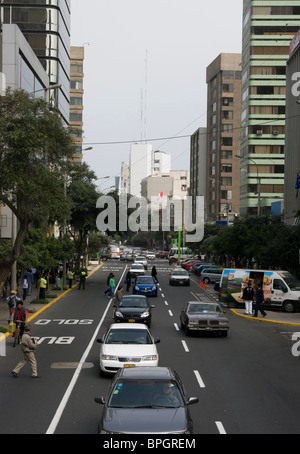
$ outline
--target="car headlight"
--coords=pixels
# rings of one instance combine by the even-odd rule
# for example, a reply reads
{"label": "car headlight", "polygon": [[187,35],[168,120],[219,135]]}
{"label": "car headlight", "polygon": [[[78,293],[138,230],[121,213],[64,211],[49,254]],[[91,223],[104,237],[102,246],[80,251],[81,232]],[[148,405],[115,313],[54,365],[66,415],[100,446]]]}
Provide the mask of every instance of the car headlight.
{"label": "car headlight", "polygon": [[156,286],[153,286],[152,289],[154,292],[156,290]]}
{"label": "car headlight", "polygon": [[149,316],[150,315],[149,311],[146,311],[141,314],[141,318],[145,318]]}
{"label": "car headlight", "polygon": [[110,355],[102,354],[101,357],[102,360],[118,360],[117,356],[113,355]]}
{"label": "car headlight", "polygon": [[142,357],[141,360],[144,361],[153,361],[157,360],[157,356],[155,355],[149,355]]}
{"label": "car headlight", "polygon": [[120,311],[116,311],[115,314],[116,318],[117,317],[123,318],[123,315]]}
{"label": "car headlight", "polygon": [[135,290],[139,290],[139,286],[135,286]]}

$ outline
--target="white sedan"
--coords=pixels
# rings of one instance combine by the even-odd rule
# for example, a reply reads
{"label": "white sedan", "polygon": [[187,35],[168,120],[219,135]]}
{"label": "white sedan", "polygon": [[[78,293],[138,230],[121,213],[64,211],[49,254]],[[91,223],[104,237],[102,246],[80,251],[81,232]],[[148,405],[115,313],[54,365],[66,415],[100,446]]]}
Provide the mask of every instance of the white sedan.
{"label": "white sedan", "polygon": [[115,373],[121,368],[129,368],[141,366],[158,366],[159,357],[156,345],[161,340],[153,338],[147,326],[143,324],[112,324],[103,338],[97,340],[98,343],[101,343],[100,356],[100,374],[111,373]]}

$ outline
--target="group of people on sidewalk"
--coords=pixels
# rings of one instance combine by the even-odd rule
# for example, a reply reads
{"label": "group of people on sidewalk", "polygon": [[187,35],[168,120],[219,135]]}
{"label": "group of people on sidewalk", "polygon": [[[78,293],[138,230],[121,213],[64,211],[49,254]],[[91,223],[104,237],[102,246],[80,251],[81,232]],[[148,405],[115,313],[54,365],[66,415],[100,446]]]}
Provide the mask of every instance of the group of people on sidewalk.
{"label": "group of people on sidewalk", "polygon": [[256,293],[256,301],[254,313],[253,315],[253,311],[254,290],[252,286],[251,281],[248,281],[247,285],[244,289],[243,291],[242,298],[244,300],[245,304],[245,315],[250,315],[254,317],[258,317],[258,312],[259,310],[262,315],[264,318],[267,314],[264,310],[262,306],[264,302],[264,294],[261,283],[258,284],[258,287]]}

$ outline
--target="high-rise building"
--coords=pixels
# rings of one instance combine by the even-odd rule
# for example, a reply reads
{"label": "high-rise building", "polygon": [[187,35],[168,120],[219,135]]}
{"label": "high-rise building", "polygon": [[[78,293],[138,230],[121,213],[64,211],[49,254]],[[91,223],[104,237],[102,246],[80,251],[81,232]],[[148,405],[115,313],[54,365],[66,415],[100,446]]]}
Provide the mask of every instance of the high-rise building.
{"label": "high-rise building", "polygon": [[84,47],[73,47],[72,45],[71,50],[70,75],[70,113],[69,124],[72,131],[73,139],[75,147],[75,152],[73,156],[73,161],[81,163],[83,158],[82,146],[83,142],[83,101],[84,89],[83,85],[84,73],[83,69],[84,57]]}
{"label": "high-rise building", "polygon": [[240,183],[239,178],[239,160],[240,144],[240,120],[241,98],[241,54],[224,53],[219,55],[207,68],[207,148],[206,171],[206,212],[207,220],[212,222],[230,220],[239,214],[239,201],[240,197],[239,190]]}
{"label": "high-rise building", "polygon": [[300,131],[299,127],[300,107],[300,75],[299,71],[300,65],[300,29],[292,41],[290,48],[290,57],[287,63],[287,69],[286,73],[287,81],[286,105],[285,158],[285,177],[284,200],[284,223],[291,225],[299,225],[300,203],[300,197],[299,193],[300,187]]}
{"label": "high-rise building", "polygon": [[270,213],[272,203],[284,198],[285,129],[286,66],[289,55],[289,45],[294,35],[300,27],[300,0],[243,0],[243,38],[242,61],[242,100],[241,123],[241,159],[240,164],[241,180],[240,211],[241,215]]}
{"label": "high-rise building", "polygon": [[70,0],[39,0],[31,1],[25,0],[4,0],[1,4],[1,22],[8,24],[17,24],[42,64],[49,78],[51,84],[57,84],[61,85],[60,90],[54,90],[51,94],[55,99],[53,100],[60,111],[63,118],[68,125],[69,119],[70,77]]}
{"label": "high-rise building", "polygon": [[140,197],[141,195],[141,183],[142,179],[152,174],[153,149],[152,145],[140,143],[136,143],[131,145],[130,153],[129,172],[129,195]]}
{"label": "high-rise building", "polygon": [[190,187],[189,194],[192,198],[193,214],[193,219],[195,222],[196,216],[196,196],[202,196],[206,198],[206,165],[207,155],[206,151],[207,145],[207,128],[199,128],[191,135],[190,152]]}

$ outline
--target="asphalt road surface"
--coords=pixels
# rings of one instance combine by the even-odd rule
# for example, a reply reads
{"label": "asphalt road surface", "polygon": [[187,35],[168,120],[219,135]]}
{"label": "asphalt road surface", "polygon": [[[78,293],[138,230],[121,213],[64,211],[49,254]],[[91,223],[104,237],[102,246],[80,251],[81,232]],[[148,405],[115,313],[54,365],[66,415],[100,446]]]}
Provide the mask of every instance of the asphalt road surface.
{"label": "asphalt road surface", "polygon": [[[299,386],[300,358],[292,354],[292,348],[295,342],[291,337],[298,328],[239,318],[228,309],[226,313],[230,321],[230,330],[227,338],[209,334],[196,334],[188,337],[180,330],[179,314],[186,301],[200,299],[203,291],[199,286],[195,276],[190,287],[172,287],[168,285],[169,265],[164,261],[156,261],[160,288],[158,297],[150,299],[154,305],[151,329],[153,336],[162,340],[158,345],[161,366],[172,366],[182,378],[189,396],[199,396],[199,403],[190,407],[195,434],[298,434],[300,430],[300,391]],[[16,379],[10,372],[23,356],[20,347],[12,348],[12,337],[7,338],[6,356],[0,358],[0,434],[96,434],[102,407],[94,402],[94,397],[106,394],[110,381],[109,377],[99,377],[99,344],[95,341],[103,335],[112,322],[113,309],[110,301],[104,294],[108,274],[112,269],[118,282],[123,283],[126,264],[108,261],[87,280],[85,291],[74,289],[32,321],[33,335],[40,339],[37,354],[39,379],[32,379],[29,366],[24,367]],[[208,291],[215,298],[214,290],[209,286]]]}

